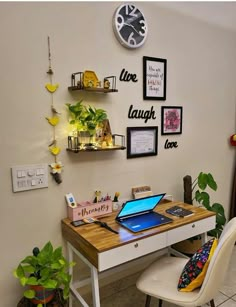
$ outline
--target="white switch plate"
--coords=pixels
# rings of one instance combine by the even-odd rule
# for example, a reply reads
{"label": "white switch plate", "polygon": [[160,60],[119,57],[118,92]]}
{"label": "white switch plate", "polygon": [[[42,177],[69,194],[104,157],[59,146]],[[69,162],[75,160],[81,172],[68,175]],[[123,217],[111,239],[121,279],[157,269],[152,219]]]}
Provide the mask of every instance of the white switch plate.
{"label": "white switch plate", "polygon": [[28,165],[14,166],[11,168],[12,172],[12,178],[13,192],[18,192],[37,189],[44,188],[48,187],[48,165],[46,164],[35,164],[33,165]]}

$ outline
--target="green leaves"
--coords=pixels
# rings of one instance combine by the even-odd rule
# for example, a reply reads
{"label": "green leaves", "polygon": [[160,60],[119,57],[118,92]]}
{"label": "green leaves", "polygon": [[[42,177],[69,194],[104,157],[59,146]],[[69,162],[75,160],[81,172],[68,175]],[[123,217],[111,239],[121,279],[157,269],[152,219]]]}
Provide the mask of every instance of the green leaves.
{"label": "green leaves", "polygon": [[76,126],[77,131],[89,131],[90,135],[94,135],[97,127],[99,123],[100,123],[104,120],[107,119],[107,114],[105,110],[101,109],[97,109],[91,106],[86,106],[82,104],[82,100],[73,105],[69,103],[65,104],[68,108],[69,113],[71,118],[69,121],[70,124]]}
{"label": "green leaves", "polygon": [[[45,288],[50,289],[55,289],[61,287],[65,290],[65,300],[69,295],[69,287],[71,276],[68,272],[68,268],[75,263],[69,263],[64,257],[62,251],[62,247],[59,247],[54,250],[51,242],[47,242],[41,250],[33,248],[33,255],[28,256],[23,259],[13,273],[16,278],[18,278],[22,286],[29,285],[39,285]],[[27,290],[24,295],[28,298],[34,298],[35,292],[32,290]]]}
{"label": "green leaves", "polygon": [[217,190],[217,185],[212,175],[209,172],[208,174],[201,172],[198,177],[198,185],[201,190],[205,190],[207,186],[208,186],[215,191]]}
{"label": "green leaves", "polygon": [[212,175],[210,173],[206,173],[200,172],[197,179],[197,184],[195,183],[196,181],[194,181],[195,185],[193,186],[193,190],[194,189],[198,186],[199,189],[195,191],[195,195],[194,199],[200,204],[204,206],[207,210],[212,211],[216,213],[216,228],[208,232],[209,235],[213,236],[218,238],[220,236],[224,226],[226,222],[226,216],[225,218],[224,207],[220,204],[215,202],[212,206],[210,203],[210,198],[209,194],[205,191],[208,187],[216,192],[217,188],[217,184],[214,179]]}

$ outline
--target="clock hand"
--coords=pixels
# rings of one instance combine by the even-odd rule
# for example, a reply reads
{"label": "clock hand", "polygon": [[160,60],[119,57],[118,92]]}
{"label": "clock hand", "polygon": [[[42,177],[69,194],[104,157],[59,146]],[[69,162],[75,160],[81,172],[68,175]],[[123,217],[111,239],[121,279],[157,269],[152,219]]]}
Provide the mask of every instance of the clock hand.
{"label": "clock hand", "polygon": [[125,23],[124,21],[124,25],[128,26],[132,28],[133,28],[133,29],[139,36],[139,33],[135,28],[134,26],[128,23]]}

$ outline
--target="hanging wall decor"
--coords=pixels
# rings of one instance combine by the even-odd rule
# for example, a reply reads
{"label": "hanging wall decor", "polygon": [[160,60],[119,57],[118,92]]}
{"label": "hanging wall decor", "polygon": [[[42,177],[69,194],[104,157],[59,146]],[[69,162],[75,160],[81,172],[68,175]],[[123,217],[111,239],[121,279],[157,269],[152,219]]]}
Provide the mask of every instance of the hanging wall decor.
{"label": "hanging wall decor", "polygon": [[58,155],[60,154],[61,148],[57,145],[56,132],[56,127],[60,120],[60,114],[56,109],[54,105],[54,96],[53,96],[55,92],[59,86],[59,84],[54,84],[53,81],[53,75],[54,73],[51,66],[51,58],[50,43],[50,39],[48,36],[48,52],[49,68],[47,72],[49,79],[50,83],[46,83],[45,87],[50,94],[51,102],[51,116],[45,117],[48,122],[52,127],[52,140],[49,145],[48,147],[50,152],[53,156],[54,158],[54,162],[49,165],[51,169],[51,173],[56,182],[59,184],[62,182],[61,176],[61,172],[63,167],[62,162],[57,159]]}
{"label": "hanging wall decor", "polygon": [[157,154],[158,148],[157,144],[158,140],[158,127],[156,126],[151,126],[147,127],[127,127],[127,158],[133,158],[158,155]]}
{"label": "hanging wall decor", "polygon": [[155,112],[153,106],[151,106],[150,110],[146,110],[136,109],[133,108],[133,105],[130,105],[128,113],[128,118],[133,119],[144,119],[144,122],[147,123],[149,119],[151,119],[155,120],[156,118]]}
{"label": "hanging wall decor", "polygon": [[183,108],[178,106],[173,106],[163,107],[162,105],[161,110],[161,133],[162,135],[177,134],[182,134],[182,118]]}
{"label": "hanging wall decor", "polygon": [[167,70],[167,60],[158,58],[148,57],[144,56],[143,59],[143,99],[146,100],[166,100],[166,90]]}
{"label": "hanging wall decor", "polygon": [[123,68],[120,74],[119,80],[121,81],[130,82],[128,81],[136,82],[138,81],[137,76],[136,74],[130,73],[125,69]]}

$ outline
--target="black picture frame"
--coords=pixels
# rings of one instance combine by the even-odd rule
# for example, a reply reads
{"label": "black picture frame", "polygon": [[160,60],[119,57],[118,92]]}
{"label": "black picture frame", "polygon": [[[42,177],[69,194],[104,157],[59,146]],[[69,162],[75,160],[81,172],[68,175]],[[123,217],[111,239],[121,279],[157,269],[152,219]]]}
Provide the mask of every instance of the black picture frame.
{"label": "black picture frame", "polygon": [[158,126],[150,126],[146,127],[127,127],[127,159],[134,158],[152,156],[154,156],[158,154]]}
{"label": "black picture frame", "polygon": [[166,93],[167,73],[167,61],[166,59],[143,56],[143,99],[146,100],[166,100]]}
{"label": "black picture frame", "polygon": [[182,130],[183,112],[183,107],[179,106],[162,106],[161,109],[161,135],[167,135],[182,134]]}

